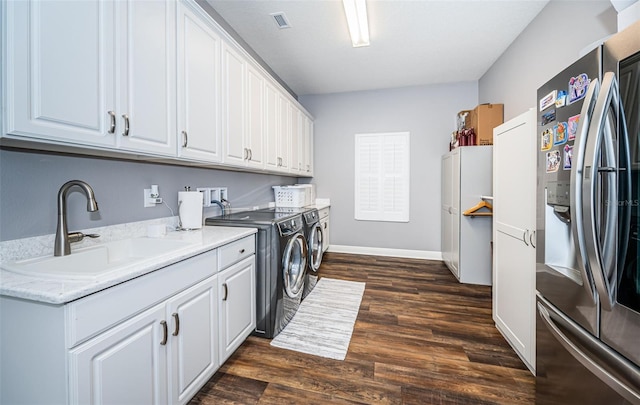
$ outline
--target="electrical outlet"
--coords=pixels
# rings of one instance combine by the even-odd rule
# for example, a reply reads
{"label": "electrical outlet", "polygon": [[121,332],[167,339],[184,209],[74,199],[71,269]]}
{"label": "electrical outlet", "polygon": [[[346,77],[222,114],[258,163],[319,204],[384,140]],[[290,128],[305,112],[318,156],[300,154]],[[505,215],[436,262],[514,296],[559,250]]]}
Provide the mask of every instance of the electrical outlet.
{"label": "electrical outlet", "polygon": [[157,205],[155,204],[160,204],[163,202],[162,198],[156,196],[157,197],[152,197],[152,189],[145,189],[143,190],[144,202],[144,206],[145,208],[150,207],[154,207]]}

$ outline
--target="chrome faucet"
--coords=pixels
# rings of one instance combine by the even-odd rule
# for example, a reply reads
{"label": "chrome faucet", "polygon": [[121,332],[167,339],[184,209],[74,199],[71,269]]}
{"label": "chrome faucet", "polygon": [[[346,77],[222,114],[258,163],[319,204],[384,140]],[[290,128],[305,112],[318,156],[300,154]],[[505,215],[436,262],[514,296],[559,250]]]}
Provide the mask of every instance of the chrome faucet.
{"label": "chrome faucet", "polygon": [[67,196],[70,189],[76,186],[82,190],[87,199],[87,212],[93,212],[98,211],[98,207],[93,190],[86,182],[79,180],[72,180],[62,185],[58,193],[58,200],[57,204],[58,218],[56,233],[54,244],[54,256],[65,256],[71,254],[70,242],[76,242],[81,240],[86,236],[94,238],[100,236],[93,234],[85,235],[80,232],[68,233],[66,214]]}
{"label": "chrome faucet", "polygon": [[213,200],[210,202],[219,206],[221,210],[221,216],[224,216],[226,213],[227,209],[229,209],[231,208],[231,204],[225,199],[224,198],[220,200]]}

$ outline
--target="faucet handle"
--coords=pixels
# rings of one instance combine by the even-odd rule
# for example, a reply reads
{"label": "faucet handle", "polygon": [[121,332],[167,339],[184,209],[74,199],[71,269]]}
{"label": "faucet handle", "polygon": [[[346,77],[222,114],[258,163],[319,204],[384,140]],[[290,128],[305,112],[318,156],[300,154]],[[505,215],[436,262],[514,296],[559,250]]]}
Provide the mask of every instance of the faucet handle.
{"label": "faucet handle", "polygon": [[100,235],[98,234],[85,234],[81,232],[69,232],[68,235],[69,241],[70,243],[82,241],[85,237],[94,238],[94,239],[100,237]]}

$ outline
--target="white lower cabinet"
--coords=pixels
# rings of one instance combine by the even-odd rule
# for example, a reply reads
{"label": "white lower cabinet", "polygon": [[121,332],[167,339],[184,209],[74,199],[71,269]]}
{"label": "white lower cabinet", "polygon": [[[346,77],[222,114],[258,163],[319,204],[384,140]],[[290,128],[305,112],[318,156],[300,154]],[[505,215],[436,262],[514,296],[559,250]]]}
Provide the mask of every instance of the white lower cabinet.
{"label": "white lower cabinet", "polygon": [[322,228],[323,239],[322,244],[322,249],[324,253],[328,250],[330,243],[330,207],[326,207],[319,210],[319,218],[320,224]]}
{"label": "white lower cabinet", "polygon": [[163,332],[161,323],[165,315],[164,305],[158,305],[104,333],[77,348],[70,351],[71,403],[82,404],[167,404],[167,361],[165,347],[159,343]]}
{"label": "white lower cabinet", "polygon": [[224,362],[242,343],[255,328],[256,321],[255,264],[255,260],[251,257],[236,264],[221,272],[218,279],[220,298],[219,312],[220,316],[220,361]]}
{"label": "white lower cabinet", "polygon": [[[217,275],[206,280],[168,301],[165,317],[170,323],[167,346],[169,354],[168,356],[169,396],[171,404],[184,404],[190,400],[220,365],[217,351],[219,339],[218,331],[217,296]],[[252,257],[246,260],[253,260]]]}
{"label": "white lower cabinet", "polygon": [[0,296],[0,356],[3,360],[0,392],[0,403],[113,404],[186,404],[254,329],[256,324],[255,239],[252,235],[145,275],[63,305],[56,305]]}
{"label": "white lower cabinet", "polygon": [[[70,351],[70,358],[72,403],[85,404],[183,404],[189,401],[219,367],[218,348],[217,274],[209,278],[86,342]],[[253,256],[245,260],[251,261]]]}

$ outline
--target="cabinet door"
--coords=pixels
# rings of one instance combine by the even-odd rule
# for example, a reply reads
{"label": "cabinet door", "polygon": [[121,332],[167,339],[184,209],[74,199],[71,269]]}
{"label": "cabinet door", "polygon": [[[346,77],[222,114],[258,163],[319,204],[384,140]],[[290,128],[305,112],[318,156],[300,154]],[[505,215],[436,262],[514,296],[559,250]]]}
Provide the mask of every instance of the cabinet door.
{"label": "cabinet door", "polygon": [[291,164],[291,155],[290,151],[292,120],[292,110],[290,101],[283,95],[279,94],[279,101],[280,108],[279,115],[279,150],[278,155],[280,158],[280,167],[282,171],[287,172],[289,171]]}
{"label": "cabinet door", "polygon": [[130,0],[115,1],[118,11],[117,27],[118,41],[118,57],[121,62],[118,88],[119,92],[118,120],[121,122],[119,136],[120,147],[124,149],[162,155],[176,156],[176,102],[175,40],[176,36],[175,27],[176,3],[172,0],[144,1]]}
{"label": "cabinet door", "polygon": [[247,154],[244,142],[244,138],[245,124],[244,120],[245,88],[245,63],[241,55],[230,47],[223,43],[223,78],[222,82],[223,92],[223,124],[224,154],[223,159],[225,163],[239,165],[245,165]]}
{"label": "cabinet door", "polygon": [[306,176],[313,176],[313,123],[310,118],[303,114],[303,143],[301,149],[303,165],[302,167],[303,171]]}
{"label": "cabinet door", "polygon": [[460,213],[460,188],[461,184],[460,159],[460,150],[452,154],[452,170],[451,185],[452,189],[451,222],[451,264],[452,270],[457,277],[460,278]]}
{"label": "cabinet door", "polygon": [[496,325],[530,369],[535,370],[535,236],[533,232],[535,228],[535,200],[530,197],[536,193],[536,117],[534,111],[530,111],[494,129],[493,190],[494,198],[493,237],[494,241],[493,260],[493,317]]}
{"label": "cabinet door", "polygon": [[170,326],[170,358],[169,363],[170,377],[170,394],[171,404],[183,404],[189,401],[219,367],[218,354],[217,275],[206,280],[172,298],[167,304],[167,310],[165,318]]}
{"label": "cabinet door", "polygon": [[451,182],[452,168],[451,166],[452,158],[451,154],[442,155],[441,166],[442,175],[441,192],[441,248],[443,260],[448,267],[451,261],[451,221],[450,217],[451,201]]}
{"label": "cabinet door", "polygon": [[253,255],[219,273],[220,319],[220,332],[221,336],[220,349],[220,363],[224,362],[254,330],[256,325],[255,255]]}
{"label": "cabinet door", "polygon": [[259,71],[249,64],[247,64],[247,96],[246,105],[247,117],[246,146],[248,153],[247,166],[261,169],[265,167],[264,160],[263,120],[264,112],[264,100],[263,96],[264,86],[264,79]]}
{"label": "cabinet door", "polygon": [[200,8],[187,1],[180,1],[178,5],[177,32],[177,63],[178,80],[177,84],[178,100],[178,146],[179,156],[206,162],[220,162],[222,153],[221,149],[220,76],[220,52],[221,40],[214,30],[214,26],[209,16],[204,14]]}
{"label": "cabinet door", "polygon": [[291,133],[290,148],[291,164],[290,168],[292,173],[300,173],[302,170],[302,162],[300,150],[300,146],[302,141],[302,114],[297,107],[291,105]]}
{"label": "cabinet door", "polygon": [[267,80],[264,87],[264,128],[265,150],[265,167],[269,170],[276,171],[280,170],[279,141],[280,143],[279,126],[279,101],[277,88]]}
{"label": "cabinet door", "polygon": [[330,243],[330,222],[329,217],[328,217],[321,219],[320,222],[323,232],[323,245],[322,247],[323,253],[327,251],[329,247]]}
{"label": "cabinet door", "polygon": [[3,61],[7,77],[7,100],[3,128],[7,133],[50,140],[70,142],[82,145],[97,145],[114,146],[116,142],[111,129],[112,119],[109,111],[115,112],[115,75],[114,71],[115,53],[113,44],[114,26],[114,3],[91,1],[9,1],[4,3],[6,30],[7,60]]}
{"label": "cabinet door", "polygon": [[166,346],[162,344],[164,329],[161,323],[164,319],[166,307],[162,304],[148,310],[133,318],[107,331],[70,351],[70,395],[72,404],[167,404],[166,378],[167,374],[166,353]]}
{"label": "cabinet door", "polygon": [[505,336],[516,351],[531,368],[535,366],[535,268],[527,263],[535,263],[535,250],[524,244],[521,238],[517,238],[507,233],[497,230],[494,237],[493,298],[493,317],[498,328]]}

